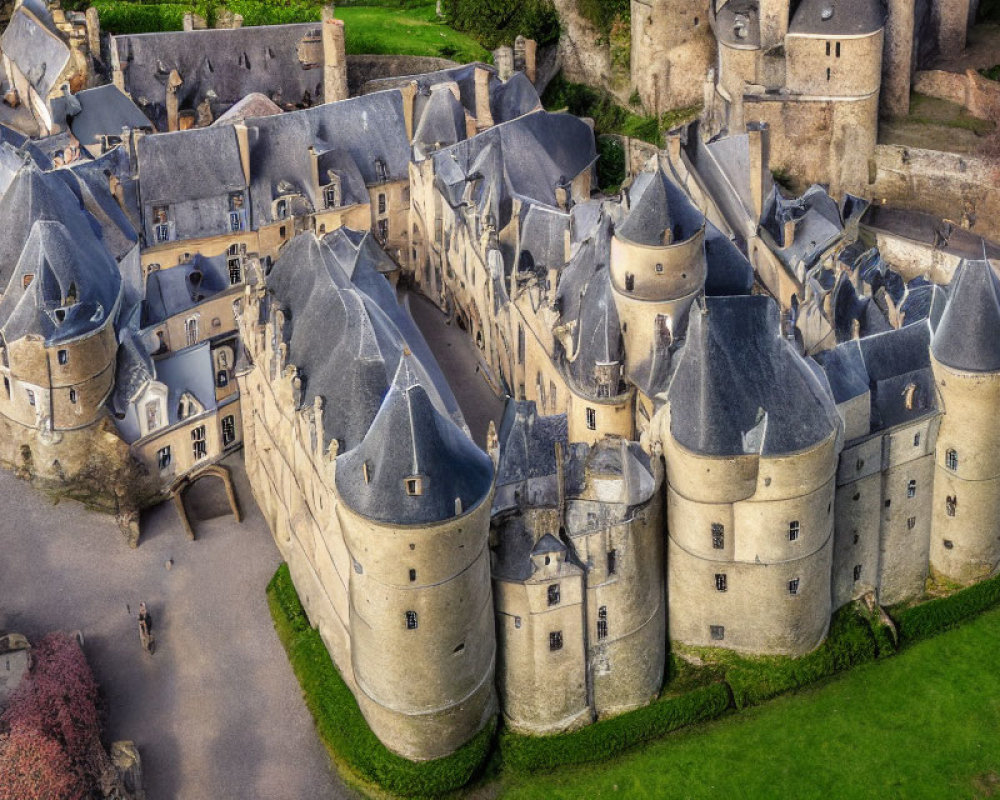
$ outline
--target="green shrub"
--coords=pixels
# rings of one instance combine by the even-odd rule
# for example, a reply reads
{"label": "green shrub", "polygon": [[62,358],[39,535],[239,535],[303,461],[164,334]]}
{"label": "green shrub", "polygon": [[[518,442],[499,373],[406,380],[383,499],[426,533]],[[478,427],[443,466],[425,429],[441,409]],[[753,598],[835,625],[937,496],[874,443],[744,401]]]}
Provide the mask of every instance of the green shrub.
{"label": "green shrub", "polygon": [[890,615],[895,621],[901,643],[908,643],[943,631],[997,604],[1000,600],[1000,574],[999,575],[958,591],[948,596],[934,599],[908,608],[890,609]]}
{"label": "green shrub", "polygon": [[568,764],[576,764],[613,757],[636,745],[662,736],[684,726],[718,717],[730,707],[729,689],[722,683],[714,683],[679,696],[660,698],[649,705],[610,719],[603,720],[571,733],[548,737],[526,736],[505,729],[500,736],[501,761],[504,768],[517,771],[536,771]]}
{"label": "green shrub", "polygon": [[114,34],[127,34],[182,30],[184,14],[192,10],[192,6],[188,4],[172,3],[149,4],[116,2],[112,0],[98,0],[95,4],[98,11],[102,29]]}
{"label": "green shrub", "polygon": [[577,9],[581,15],[587,19],[605,35],[609,34],[613,23],[618,18],[626,22],[630,20],[631,5],[629,0],[577,0]]}
{"label": "green shrub", "polygon": [[626,176],[626,154],[621,141],[618,137],[610,135],[598,137],[597,144],[599,158],[597,165],[598,186],[607,194],[612,194],[618,191]]}
{"label": "green shrub", "polygon": [[868,624],[856,611],[852,604],[836,612],[832,619],[829,635],[822,645],[807,655],[798,658],[776,657],[748,658],[732,655],[732,664],[726,673],[726,680],[732,691],[735,706],[739,709],[758,704],[786,691],[803,686],[858,664],[874,659],[876,655],[876,643]]}
{"label": "green shrub", "polygon": [[337,762],[345,764],[363,778],[399,795],[410,796],[437,795],[460,788],[470,781],[485,761],[491,750],[495,729],[494,721],[455,753],[432,761],[412,762],[389,751],[372,732],[361,713],[353,694],[336,669],[319,634],[310,625],[293,586],[287,565],[282,563],[267,588],[268,602],[278,636],[287,653],[322,741]]}
{"label": "green shrub", "polygon": [[515,38],[519,35],[534,39],[542,46],[555,43],[559,37],[559,19],[551,0],[445,0],[443,7],[449,23],[457,29],[471,34],[490,50],[503,45],[512,45]]}

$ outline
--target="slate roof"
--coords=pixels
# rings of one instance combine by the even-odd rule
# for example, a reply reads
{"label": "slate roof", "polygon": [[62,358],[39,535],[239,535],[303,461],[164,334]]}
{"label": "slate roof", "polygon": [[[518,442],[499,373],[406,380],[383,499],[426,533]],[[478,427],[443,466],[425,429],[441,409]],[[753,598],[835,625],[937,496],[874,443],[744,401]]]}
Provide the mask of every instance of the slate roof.
{"label": "slate roof", "polygon": [[299,59],[299,44],[305,36],[319,37],[320,22],[310,23],[188,31],[176,31],[114,36],[112,42],[122,66],[125,89],[161,131],[166,129],[165,97],[167,77],[176,68],[183,81],[177,92],[180,109],[194,109],[208,97],[215,119],[250,93],[264,93],[280,105],[287,107],[302,103],[308,94],[309,103],[322,98],[322,60],[305,66]]}
{"label": "slate roof", "polygon": [[[575,338],[575,358],[567,366],[577,389],[591,396],[598,396],[598,383],[596,376],[596,366],[603,364],[620,364],[624,362],[625,350],[608,268],[599,269],[587,286],[582,302]],[[618,396],[621,386],[610,386],[611,396]]]}
{"label": "slate roof", "polygon": [[512,120],[541,108],[541,100],[537,90],[524,73],[516,72],[508,81],[494,84],[491,89],[491,112],[494,122],[498,124]]}
{"label": "slate roof", "polygon": [[303,405],[311,405],[317,396],[325,398],[323,445],[337,439],[342,453],[361,443],[373,421],[405,349],[417,354],[412,369],[417,372],[440,414],[462,422],[457,404],[426,344],[407,312],[398,305],[389,283],[378,273],[369,244],[370,234],[363,234],[356,243],[342,230],[320,240],[310,233],[299,235],[286,244],[268,276],[268,285],[276,301],[289,317],[284,330],[289,349],[289,362],[299,368],[303,383]]}
{"label": "slate roof", "polygon": [[[121,282],[115,262],[91,232],[77,229],[72,230],[61,222],[50,220],[37,220],[32,225],[0,303],[0,327],[7,342],[13,342],[29,334],[41,336],[49,345],[71,340],[102,327],[118,310]],[[33,276],[26,288],[23,283],[28,275]]]}
{"label": "slate roof", "polygon": [[158,324],[170,317],[184,312],[220,293],[231,289],[226,254],[211,257],[195,254],[192,260],[184,264],[151,272],[146,280],[145,299],[143,305],[142,328]]}
{"label": "slate roof", "polygon": [[401,88],[415,82],[421,94],[441,84],[454,82],[458,85],[461,104],[471,115],[476,116],[475,75],[477,68],[487,70],[490,76],[489,83],[491,89],[500,83],[495,67],[478,62],[467,64],[436,71],[414,75],[390,77],[370,80],[365,85],[365,94]]}
{"label": "slate roof", "polygon": [[854,36],[875,33],[885,26],[885,13],[879,0],[802,0],[790,22],[788,32],[792,35],[797,34],[834,37],[843,36]]}
{"label": "slate roof", "polygon": [[311,157],[307,149],[312,146],[321,159],[331,159],[320,171],[323,178],[328,167],[343,173],[345,201],[368,202],[366,185],[375,185],[381,182],[376,166],[377,159],[384,164],[388,181],[407,181],[410,159],[410,141],[406,130],[401,96],[398,91],[387,91],[285,114],[247,120],[250,160],[252,208],[255,227],[272,222],[272,201],[280,197],[295,194],[301,195],[309,211],[324,207],[313,186]]}
{"label": "slate roof", "polygon": [[[845,342],[814,357],[826,373],[835,401],[839,404],[870,392],[870,432],[876,432],[909,422],[937,410],[937,395],[929,360],[930,328],[926,320],[908,326]],[[907,388],[913,385],[912,395]]]}
{"label": "slate roof", "polygon": [[413,137],[414,148],[418,155],[425,155],[444,146],[451,146],[466,138],[466,130],[465,111],[460,102],[448,88],[442,87],[431,92],[420,114]]}
{"label": "slate roof", "polygon": [[629,190],[631,205],[626,221],[615,231],[618,237],[639,244],[650,246],[664,246],[665,233],[670,231],[671,243],[685,241],[695,235],[704,224],[704,218],[679,187],[669,180],[662,170],[658,169],[654,172],[642,172],[635,179]]}
{"label": "slate roof", "polygon": [[39,18],[35,12],[41,13],[37,7],[21,5],[14,11],[6,28],[0,38],[0,46],[4,55],[13,62],[44,101],[56,87],[56,83],[70,59],[70,49],[51,24],[51,18]]}
{"label": "slate roof", "polygon": [[940,363],[957,370],[969,372],[1000,372],[1000,281],[988,260],[963,260],[952,279],[949,301],[933,338],[931,349],[934,356]]}
{"label": "slate roof", "polygon": [[[404,354],[390,388],[368,432],[359,446],[337,458],[336,483],[341,500],[356,513],[383,523],[413,525],[439,522],[456,517],[458,499],[462,513],[470,511],[488,497],[493,481],[493,463],[452,420],[437,410],[412,364],[413,356]],[[422,478],[422,491],[418,494],[407,493],[406,480],[415,476]]]}
{"label": "slate roof", "polygon": [[82,146],[97,144],[102,136],[121,136],[123,128],[153,130],[153,124],[132,101],[129,97],[111,83],[75,93],[72,97],[80,107],[74,114],[67,108],[70,130]]}
{"label": "slate roof", "polygon": [[754,284],[754,273],[750,262],[737,246],[724,235],[710,222],[706,220],[706,230],[705,245],[707,268],[706,282],[704,289],[707,296],[730,296],[750,293]]}
{"label": "slate roof", "polygon": [[175,227],[175,238],[179,240],[229,233],[229,193],[247,189],[235,131],[232,127],[208,128],[142,136],[137,145],[146,240],[151,245],[156,242],[152,210],[154,206],[170,206],[170,220]]}
{"label": "slate roof", "polygon": [[130,405],[144,389],[150,380],[155,378],[155,369],[153,361],[136,330],[126,326],[122,331],[117,354],[114,392],[111,399],[111,404],[120,428],[129,441],[135,441],[139,435],[138,421],[133,411],[131,423],[126,420]]}
{"label": "slate roof", "polygon": [[[795,268],[801,261],[807,268],[813,265],[816,259],[842,235],[843,227],[839,208],[831,196],[820,186],[814,184],[798,198],[787,199],[782,196],[776,185],[765,202],[763,213],[763,225],[780,249],[775,254],[786,266]],[[784,222],[795,219],[796,223],[792,241],[785,241]]]}
{"label": "slate roof", "polygon": [[682,445],[697,453],[714,456],[749,454],[776,455],[798,451],[816,445],[838,429],[839,421],[827,384],[781,335],[778,306],[769,298],[760,295],[722,298],[705,298],[703,307],[695,306],[690,313],[687,337],[667,393],[671,407],[671,432]]}

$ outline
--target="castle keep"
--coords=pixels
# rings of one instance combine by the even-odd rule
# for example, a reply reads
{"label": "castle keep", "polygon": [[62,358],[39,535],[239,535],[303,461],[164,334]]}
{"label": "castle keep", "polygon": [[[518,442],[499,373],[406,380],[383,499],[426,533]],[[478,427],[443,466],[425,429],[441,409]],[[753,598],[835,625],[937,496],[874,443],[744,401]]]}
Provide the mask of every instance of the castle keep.
{"label": "castle keep", "polygon": [[[719,647],[754,655],[802,656],[824,641],[833,611],[861,597],[887,606],[922,598],[928,577],[965,585],[993,574],[1000,563],[1000,467],[994,422],[1000,397],[1000,287],[995,250],[965,253],[950,265],[897,262],[875,245],[880,216],[862,195],[878,105],[885,22],[878,4],[803,2],[795,9],[734,0],[710,10],[721,52],[705,125],[727,136],[676,135],[613,197],[596,190],[594,130],[582,119],[544,111],[528,74],[475,64],[373,83],[371,93],[345,100],[342,28],[327,14],[319,25],[119,37],[113,43],[113,115],[143,124],[97,124],[85,98],[60,113],[68,128],[35,140],[0,128],[0,374],[0,460],[50,487],[90,487],[138,542],[138,508],[154,498],[173,497],[183,513],[183,489],[203,476],[229,477],[220,461],[242,448],[250,483],[307,612],[373,731],[393,751],[415,761],[442,757],[469,741],[499,713],[513,729],[540,735],[570,730],[646,704],[661,691],[670,648]],[[500,424],[472,432],[399,289],[420,291],[468,333],[485,379],[509,401]],[[242,83],[207,78],[215,41],[242,52]],[[772,164],[818,182],[796,197],[774,185]],[[271,50],[286,83],[264,84],[257,60]],[[693,59],[709,20],[691,18]]]}

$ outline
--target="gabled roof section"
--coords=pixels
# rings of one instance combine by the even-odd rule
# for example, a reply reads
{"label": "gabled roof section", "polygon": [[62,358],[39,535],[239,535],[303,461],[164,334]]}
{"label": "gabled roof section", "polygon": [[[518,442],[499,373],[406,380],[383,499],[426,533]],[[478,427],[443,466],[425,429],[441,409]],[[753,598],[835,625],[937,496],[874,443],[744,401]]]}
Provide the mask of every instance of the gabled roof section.
{"label": "gabled roof section", "polygon": [[47,25],[44,18],[40,19],[28,5],[21,5],[14,10],[9,23],[0,38],[0,46],[4,55],[15,64],[44,102],[56,86],[57,81],[70,60],[70,49],[53,27],[49,16]]}
{"label": "gabled roof section", "polygon": [[534,478],[540,478],[555,475],[557,471],[555,449],[557,444],[568,445],[568,425],[566,415],[539,416],[534,402],[509,400],[505,412],[498,436],[500,451],[497,481],[498,487],[522,482]]}
{"label": "gabled roof section", "polygon": [[515,72],[513,76],[506,82],[495,84],[491,90],[491,112],[494,122],[498,124],[518,118],[541,108],[541,100],[537,90],[523,72]]}
{"label": "gabled roof section", "polygon": [[1000,283],[990,261],[983,259],[962,261],[952,280],[949,301],[933,338],[931,349],[934,358],[947,367],[966,372],[1000,372]]}
{"label": "gabled roof section", "polygon": [[448,88],[442,87],[432,90],[419,118],[413,140],[415,151],[418,155],[425,155],[443,147],[451,146],[466,138],[466,130],[465,111],[460,102]]}
{"label": "gabled roof section", "polygon": [[71,97],[79,104],[79,111],[69,118],[69,128],[82,146],[97,144],[102,136],[111,136],[120,137],[124,128],[154,130],[152,122],[146,117],[127,95],[111,83],[78,92]]}
{"label": "gabled roof section", "polygon": [[144,204],[164,204],[215,198],[230,192],[245,189],[246,185],[235,130],[230,127],[204,128],[143,136],[138,142],[137,148]]}
{"label": "gabled roof section", "polygon": [[411,363],[412,355],[403,355],[389,392],[361,445],[337,458],[336,483],[342,501],[362,516],[389,524],[424,524],[445,521],[473,509],[489,496],[493,479],[493,465],[488,456],[475,445],[466,433],[434,406]]}
{"label": "gabled roof section", "polygon": [[706,220],[706,232],[705,245],[707,268],[705,292],[709,296],[727,296],[749,294],[754,286],[754,273],[750,262],[734,243],[725,236],[710,222]]}
{"label": "gabled roof section", "polygon": [[190,262],[166,269],[151,272],[146,281],[142,327],[159,324],[174,315],[183,313],[214,296],[231,288],[228,273],[227,258],[225,254],[208,258],[197,253]]}
{"label": "gabled roof section", "polygon": [[764,295],[705,299],[703,307],[691,308],[687,338],[668,390],[671,413],[671,432],[681,445],[697,453],[713,456],[731,456],[745,454],[776,455],[799,451],[817,445],[838,430],[839,420],[828,386],[780,333],[778,305]]}
{"label": "gabled roof section", "polygon": [[207,98],[216,118],[252,92],[263,93],[280,106],[289,108],[304,102],[314,102],[322,97],[322,59],[313,64],[301,58],[303,40],[312,40],[311,49],[320,52],[320,22],[310,23],[188,31],[176,31],[114,36],[112,42],[122,67],[125,90],[134,98],[145,98],[144,111],[160,130],[166,129],[165,89],[166,77],[175,69],[183,81],[177,91],[180,109],[194,109]]}
{"label": "gabled roof section", "polygon": [[659,246],[688,240],[698,232],[704,224],[704,218],[679,187],[669,180],[660,168],[653,172],[644,172],[637,176],[630,190],[631,208],[625,221],[616,231],[616,236],[634,243],[650,246]]}
{"label": "gabled roof section", "polygon": [[[588,284],[583,300],[576,332],[576,348],[575,359],[569,363],[568,368],[578,388],[591,395],[597,395],[599,382],[595,370],[600,365],[620,365],[624,360],[624,347],[618,314],[611,285],[609,270],[604,268],[599,270]],[[618,385],[610,387],[612,397],[620,394]]]}

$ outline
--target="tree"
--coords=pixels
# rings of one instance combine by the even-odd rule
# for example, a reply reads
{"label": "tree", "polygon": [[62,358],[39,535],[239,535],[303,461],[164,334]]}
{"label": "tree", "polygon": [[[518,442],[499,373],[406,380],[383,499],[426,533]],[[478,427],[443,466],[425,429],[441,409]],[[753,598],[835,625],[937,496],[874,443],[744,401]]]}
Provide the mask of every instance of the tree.
{"label": "tree", "polygon": [[58,741],[30,727],[15,726],[8,735],[0,735],[0,800],[76,800],[87,795],[85,786],[74,772],[69,758]]}
{"label": "tree", "polygon": [[0,718],[0,722],[11,731],[34,731],[52,739],[61,746],[74,773],[89,785],[95,785],[105,768],[107,759],[100,742],[100,717],[98,709],[98,687],[84,655],[75,639],[64,633],[52,633],[43,638],[33,649],[33,668],[11,696],[8,706]]}

